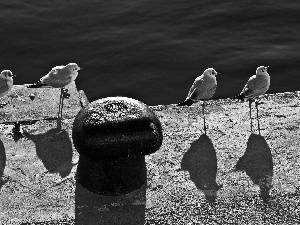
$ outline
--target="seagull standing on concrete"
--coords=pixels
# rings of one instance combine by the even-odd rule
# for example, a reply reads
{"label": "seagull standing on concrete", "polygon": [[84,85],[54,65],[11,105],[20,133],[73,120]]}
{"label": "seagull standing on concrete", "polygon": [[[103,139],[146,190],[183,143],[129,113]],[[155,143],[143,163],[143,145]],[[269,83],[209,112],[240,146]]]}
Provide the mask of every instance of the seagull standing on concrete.
{"label": "seagull standing on concrete", "polygon": [[57,123],[59,130],[61,129],[61,121],[62,115],[64,87],[74,81],[78,75],[78,72],[81,68],[75,63],[70,63],[65,66],[57,66],[53,68],[52,69],[48,74],[44,76],[37,82],[26,87],[29,88],[34,88],[49,87],[60,88],[61,90],[60,100],[59,107]]}
{"label": "seagull standing on concrete", "polygon": [[[0,98],[4,97],[12,88],[13,86],[13,77],[17,76],[13,74],[10,70],[3,70],[0,75]],[[8,103],[2,103],[0,104],[3,108],[3,106],[7,104]]]}
{"label": "seagull standing on concrete", "polygon": [[[198,76],[195,80],[189,91],[188,95],[185,101],[181,103],[178,104],[178,106],[183,106],[185,105],[190,106],[194,103],[199,101],[204,101],[210,99],[212,97],[216,90],[217,86],[217,81],[215,76],[220,73],[216,72],[213,68],[209,68],[204,71],[202,75]],[[204,102],[202,104],[202,110],[204,122],[204,129],[206,135],[205,115],[204,112],[205,104]]]}
{"label": "seagull standing on concrete", "polygon": [[251,76],[242,91],[239,95],[232,98],[233,99],[238,99],[243,101],[248,99],[249,103],[250,115],[251,131],[252,133],[252,124],[251,109],[251,105],[254,100],[255,100],[255,104],[257,112],[257,118],[259,134],[260,134],[260,128],[258,114],[258,105],[263,103],[259,102],[259,97],[265,93],[269,89],[270,83],[270,77],[268,73],[267,74],[267,70],[269,66],[265,67],[266,66],[259,66],[256,71],[256,75]]}

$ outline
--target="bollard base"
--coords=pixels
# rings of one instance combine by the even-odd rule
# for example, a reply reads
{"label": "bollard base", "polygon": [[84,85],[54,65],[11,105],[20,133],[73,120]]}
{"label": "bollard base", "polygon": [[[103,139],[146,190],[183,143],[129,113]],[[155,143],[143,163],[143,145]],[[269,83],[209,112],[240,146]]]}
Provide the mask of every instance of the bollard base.
{"label": "bollard base", "polygon": [[141,188],[130,193],[124,195],[116,196],[104,196],[96,194],[90,191],[85,188],[78,182],[76,182],[75,197],[75,224],[78,225],[122,225],[128,224],[133,225],[140,225],[145,224],[146,200],[146,195],[147,183],[143,184]]}
{"label": "bollard base", "polygon": [[77,180],[82,186],[90,191],[100,195],[109,196],[114,196],[126,194],[141,188],[143,184],[147,182],[147,170],[145,160],[145,156],[141,155],[140,156],[132,155],[128,158],[110,159],[96,160],[92,160],[80,154],[77,170]]}

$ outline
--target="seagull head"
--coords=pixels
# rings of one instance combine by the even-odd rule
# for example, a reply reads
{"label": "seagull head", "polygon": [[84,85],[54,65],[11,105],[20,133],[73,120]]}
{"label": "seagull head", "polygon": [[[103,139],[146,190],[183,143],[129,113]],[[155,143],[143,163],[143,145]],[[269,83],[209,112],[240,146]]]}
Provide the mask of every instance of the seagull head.
{"label": "seagull head", "polygon": [[270,67],[268,66],[259,66],[256,71],[256,75],[263,75],[268,74],[267,71],[267,69]]}
{"label": "seagull head", "polygon": [[66,66],[70,72],[76,72],[80,70],[81,69],[83,68],[81,68],[75,63],[70,63],[67,65]]}
{"label": "seagull head", "polygon": [[205,75],[211,76],[215,76],[219,73],[212,68],[210,68],[206,69],[203,73]]}
{"label": "seagull head", "polygon": [[73,81],[77,78],[78,74],[78,71],[83,68],[81,68],[75,63],[68,63],[70,64],[66,65],[66,67],[70,73],[71,78],[72,76],[71,80]]}
{"label": "seagull head", "polygon": [[17,75],[13,75],[13,73],[9,70],[3,70],[1,73],[1,77],[4,77],[2,78],[12,80],[12,77],[15,77]]}

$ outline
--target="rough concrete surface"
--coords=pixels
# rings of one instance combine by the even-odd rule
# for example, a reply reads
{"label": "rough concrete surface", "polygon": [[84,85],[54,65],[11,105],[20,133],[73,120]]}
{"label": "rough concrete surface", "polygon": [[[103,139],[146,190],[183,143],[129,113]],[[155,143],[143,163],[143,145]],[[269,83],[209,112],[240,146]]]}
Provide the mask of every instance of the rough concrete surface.
{"label": "rough concrete surface", "polygon": [[300,117],[300,92],[265,95],[262,100],[265,104],[259,105],[261,135],[258,136],[255,106],[253,109],[253,133],[250,132],[248,103],[233,102],[229,100],[208,101],[205,111],[206,115],[207,135],[204,134],[202,111],[200,102],[190,107],[180,107],[172,105],[151,107],[162,123],[164,139],[160,150],[146,158],[147,172],[147,183],[141,189],[123,196],[115,197],[98,196],[85,190],[76,181],[76,164],[79,156],[72,143],[71,133],[73,118],[64,118],[63,123],[63,132],[56,134],[56,122],[42,120],[30,125],[22,126],[23,134],[13,134],[12,125],[0,124],[0,175],[2,179],[0,186],[0,224],[144,224],[299,224],[300,146],[299,135]]}
{"label": "rough concrete surface", "polygon": [[[0,109],[0,123],[7,122],[38,120],[57,117],[58,109],[59,105],[60,89],[58,88],[27,88],[23,85],[15,85],[12,89],[7,95],[0,99],[0,103],[8,103],[7,105]],[[80,109],[80,105],[79,100],[80,94],[78,93],[74,82],[66,86],[70,95],[70,99],[63,99],[64,107],[63,114],[64,118],[73,118],[77,114]],[[29,98],[31,94],[35,95],[33,99]]]}

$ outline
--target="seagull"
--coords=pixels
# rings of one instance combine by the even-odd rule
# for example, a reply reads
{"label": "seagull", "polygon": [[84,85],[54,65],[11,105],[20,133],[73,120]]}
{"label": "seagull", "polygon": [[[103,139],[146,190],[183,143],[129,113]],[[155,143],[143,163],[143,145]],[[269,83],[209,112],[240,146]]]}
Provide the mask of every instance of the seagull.
{"label": "seagull", "polygon": [[256,71],[256,75],[251,76],[240,94],[230,99],[238,99],[242,101],[247,100],[249,101],[250,116],[251,130],[252,133],[252,124],[251,109],[251,105],[253,101],[255,101],[255,105],[257,112],[257,116],[259,135],[260,133],[260,128],[258,116],[258,105],[263,103],[259,101],[259,97],[263,95],[269,89],[270,83],[270,77],[268,73],[267,72],[267,68],[268,70],[269,66],[265,67],[266,66],[259,66]]}
{"label": "seagull", "polygon": [[[178,106],[190,106],[196,102],[201,101],[199,100],[204,101],[209,99],[212,97],[216,90],[217,86],[217,81],[215,76],[220,73],[216,72],[213,68],[209,68],[204,71],[202,75],[198,76],[195,80],[189,91],[188,95],[185,101],[181,103],[178,104]],[[204,122],[204,129],[206,135],[205,116],[204,111],[205,105],[203,101],[202,105],[202,110]]]}
{"label": "seagull", "polygon": [[61,123],[62,113],[64,93],[66,93],[66,90],[64,90],[64,87],[72,82],[77,78],[78,74],[78,71],[83,68],[81,68],[75,63],[70,63],[65,66],[57,66],[53,68],[52,69],[48,74],[44,76],[37,82],[33,84],[27,86],[27,88],[50,88],[48,87],[60,88],[61,90],[60,100],[59,107],[57,122],[57,126],[60,131],[61,127]]}
{"label": "seagull", "polygon": [[[17,76],[13,74],[10,70],[3,70],[0,75],[0,98],[4,97],[12,88],[13,86],[13,77]],[[2,107],[8,103],[1,103],[1,105]]]}

